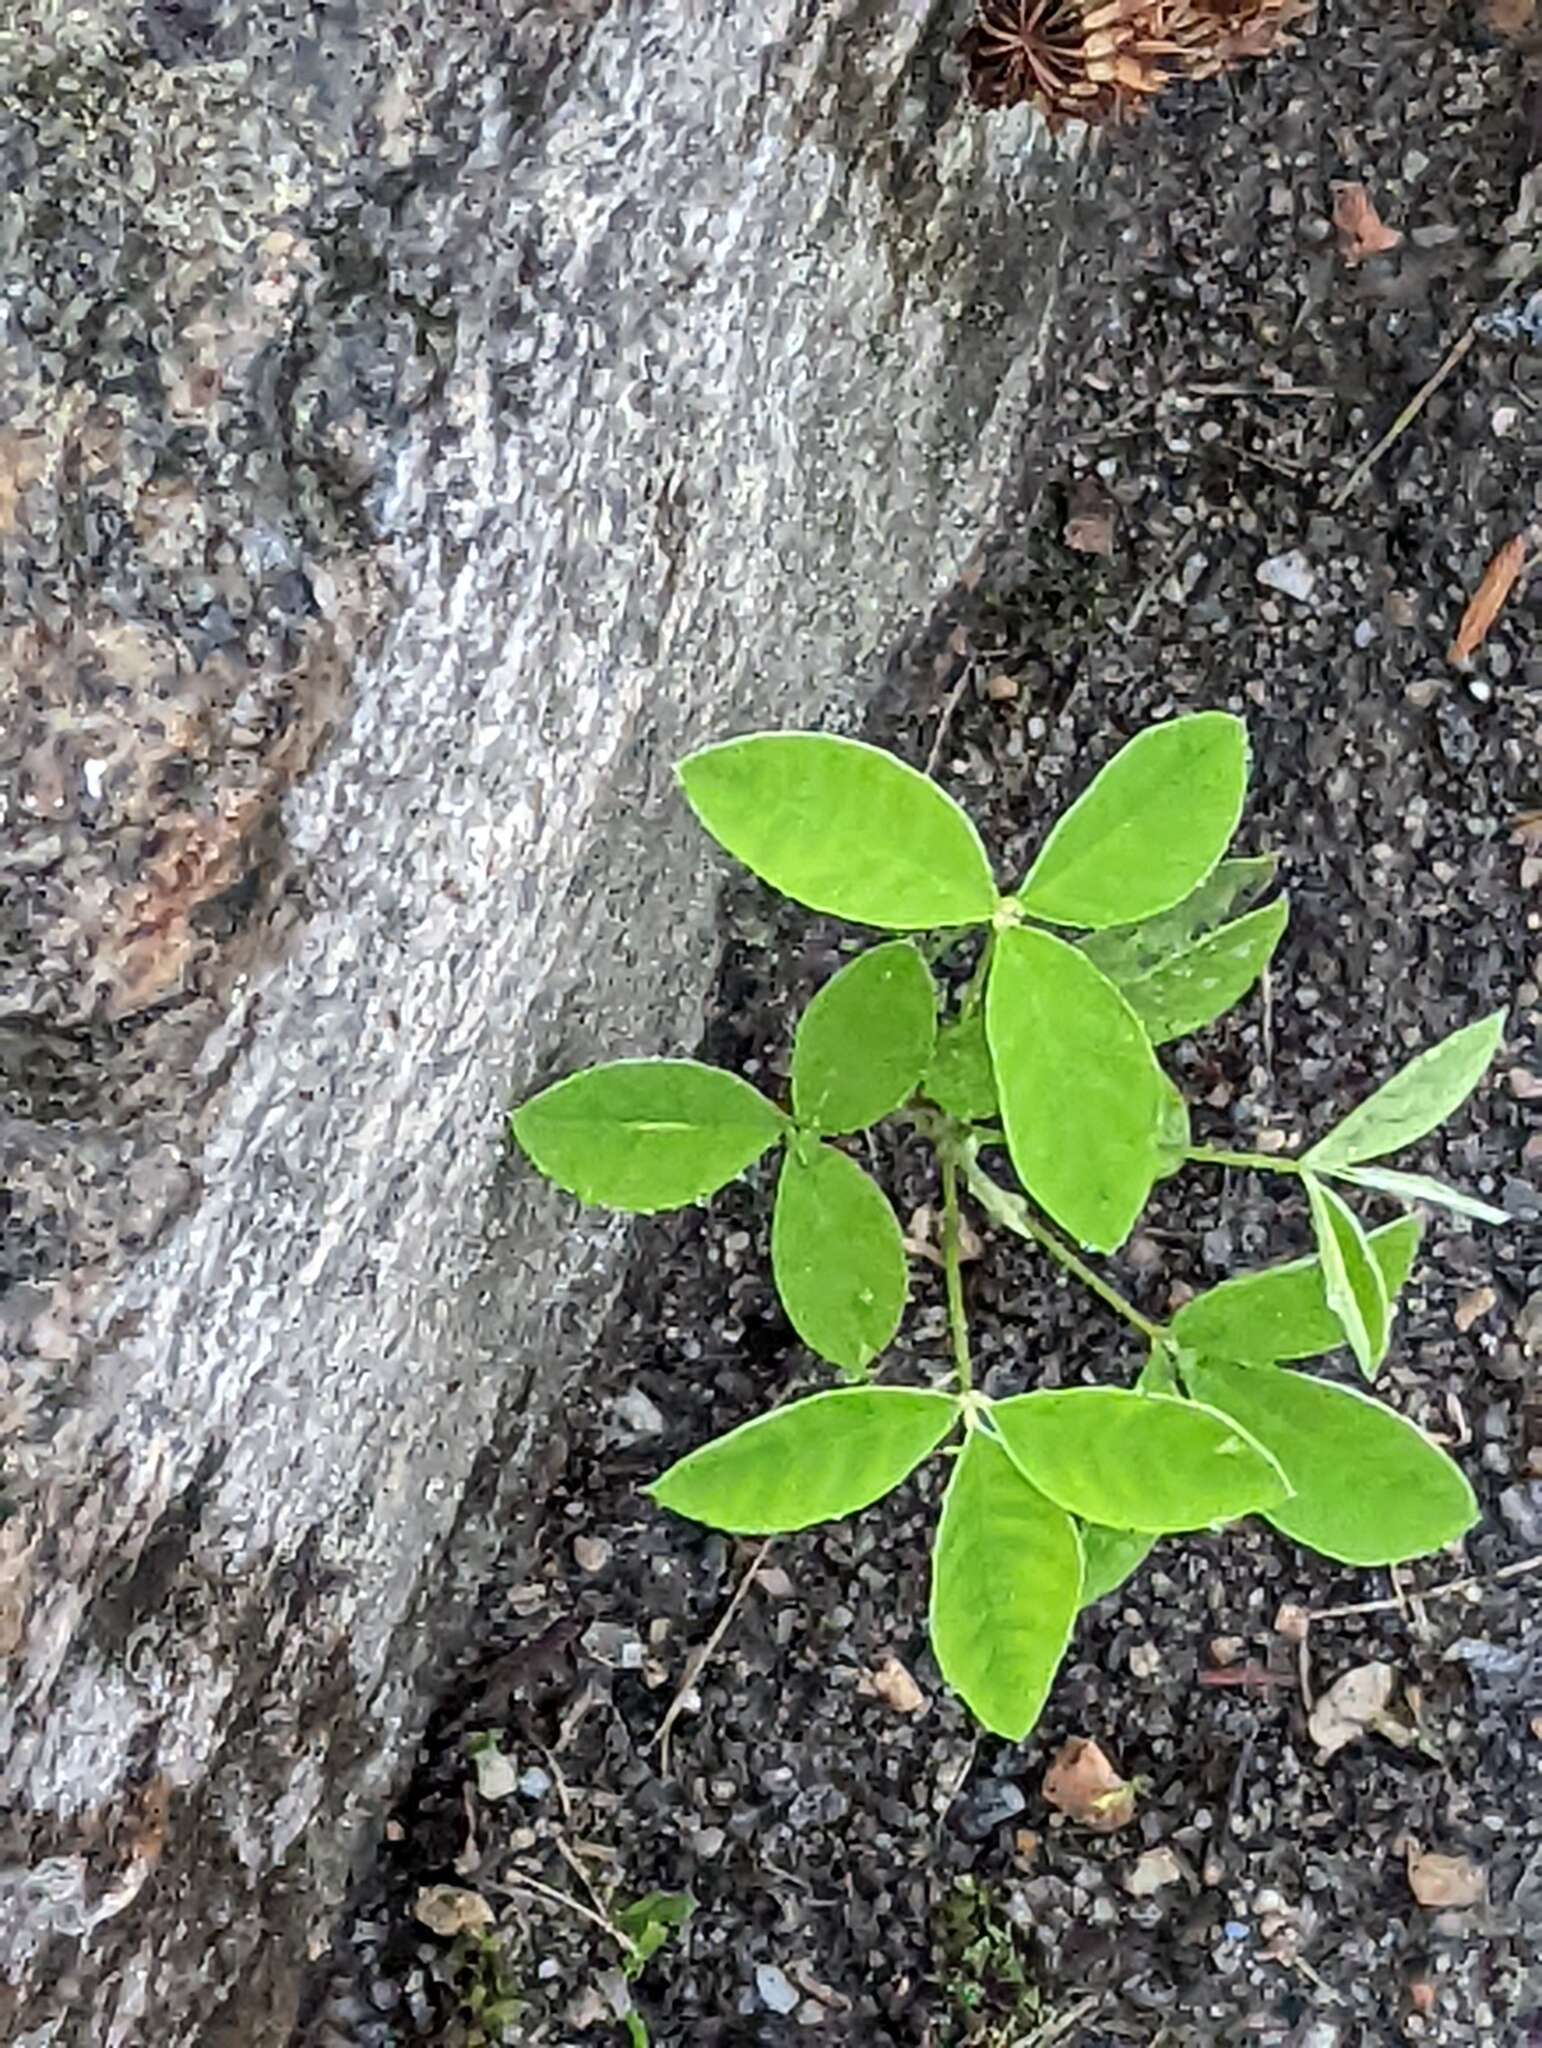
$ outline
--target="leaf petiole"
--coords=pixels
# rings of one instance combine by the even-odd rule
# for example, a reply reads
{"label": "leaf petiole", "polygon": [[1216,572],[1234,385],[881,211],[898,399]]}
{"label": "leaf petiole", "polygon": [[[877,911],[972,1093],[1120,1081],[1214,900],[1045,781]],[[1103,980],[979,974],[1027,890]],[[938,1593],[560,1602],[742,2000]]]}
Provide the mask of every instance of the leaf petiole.
{"label": "leaf petiole", "polygon": [[1297,1160],[1262,1154],[1246,1153],[1208,1147],[1189,1147],[1184,1156],[1189,1162],[1248,1170],[1298,1176],[1302,1169]]}
{"label": "leaf petiole", "polygon": [[1148,1318],[1080,1258],[1078,1254],[1032,1214],[1025,1200],[1000,1186],[977,1164],[975,1139],[966,1140],[962,1161],[965,1183],[992,1221],[1037,1245],[1154,1344],[1165,1342],[1169,1334],[1166,1327]]}
{"label": "leaf petiole", "polygon": [[952,1149],[945,1145],[940,1153],[943,1206],[942,1239],[950,1329],[958,1384],[961,1393],[968,1394],[972,1386],[972,1366],[962,1282],[957,1160]]}

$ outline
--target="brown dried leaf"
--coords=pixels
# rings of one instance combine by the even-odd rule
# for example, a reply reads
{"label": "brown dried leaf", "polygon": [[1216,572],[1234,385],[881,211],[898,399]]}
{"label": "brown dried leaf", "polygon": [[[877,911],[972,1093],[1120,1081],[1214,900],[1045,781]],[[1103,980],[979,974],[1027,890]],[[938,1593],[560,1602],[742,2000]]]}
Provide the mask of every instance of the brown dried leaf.
{"label": "brown dried leaf", "polygon": [[1509,597],[1527,564],[1527,536],[1523,531],[1506,543],[1492,559],[1463,615],[1448,653],[1448,660],[1454,663],[1468,659],[1483,642]]}
{"label": "brown dried leaf", "polygon": [[1453,1314],[1453,1320],[1459,1333],[1464,1335],[1494,1308],[1498,1298],[1495,1289],[1485,1285],[1473,1290],[1461,1298]]}
{"label": "brown dried leaf", "polygon": [[1161,1845],[1144,1852],[1120,1880],[1124,1889],[1132,1898],[1141,1899],[1150,1897],[1165,1887],[1183,1880],[1184,1868],[1176,1853],[1169,1846]]}
{"label": "brown dried leaf", "polygon": [[1495,33],[1513,38],[1520,38],[1537,27],[1537,0],[1486,0],[1484,15],[1486,26]]}
{"label": "brown dried leaf", "polygon": [[1112,1832],[1126,1825],[1135,1815],[1136,1788],[1119,1774],[1099,1745],[1090,1739],[1074,1738],[1065,1743],[1050,1762],[1041,1788],[1048,1803],[1080,1824],[1100,1833]]}
{"label": "brown dried leaf", "polygon": [[1308,1731],[1318,1746],[1317,1762],[1321,1764],[1372,1730],[1404,1747],[1414,1739],[1411,1731],[1388,1711],[1395,1682],[1393,1666],[1374,1661],[1347,1671],[1317,1700],[1309,1718]]}
{"label": "brown dried leaf", "polygon": [[1487,1872],[1463,1856],[1424,1851],[1411,1841],[1407,1847],[1407,1872],[1410,1889],[1419,1904],[1430,1909],[1466,1908],[1482,1904],[1487,1896]]}
{"label": "brown dried leaf", "polygon": [[447,1938],[493,1925],[494,1915],[491,1906],[478,1892],[449,1885],[436,1885],[418,1889],[412,1907],[413,1917],[435,1934]]}
{"label": "brown dried leaf", "polygon": [[1399,246],[1404,238],[1401,231],[1389,227],[1382,221],[1366,185],[1355,181],[1335,181],[1334,188],[1333,224],[1338,233],[1340,254],[1348,265],[1356,266],[1371,256],[1389,251]]}
{"label": "brown dried leaf", "polygon": [[1114,530],[1113,507],[1091,483],[1084,479],[1071,492],[1063,535],[1066,545],[1076,551],[1111,558],[1114,550]]}

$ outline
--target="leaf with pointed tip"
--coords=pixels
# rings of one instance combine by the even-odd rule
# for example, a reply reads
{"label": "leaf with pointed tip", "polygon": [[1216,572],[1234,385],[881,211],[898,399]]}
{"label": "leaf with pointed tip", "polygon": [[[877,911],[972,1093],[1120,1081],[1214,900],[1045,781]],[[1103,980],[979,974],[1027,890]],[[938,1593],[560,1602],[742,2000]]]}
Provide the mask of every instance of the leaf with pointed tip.
{"label": "leaf with pointed tip", "polygon": [[1354,1166],[1403,1149],[1442,1124],[1472,1093],[1495,1056],[1503,1037],[1505,1011],[1499,1011],[1460,1030],[1420,1054],[1351,1113],[1306,1154],[1303,1163],[1318,1170]]}
{"label": "leaf with pointed tip", "polygon": [[1426,1555],[1458,1539],[1477,1521],[1478,1511],[1473,1492],[1460,1468],[1418,1428],[1369,1396],[1279,1368],[1193,1358],[1185,1364],[1185,1379],[1195,1397],[1233,1417],[1274,1456],[1294,1490],[1288,1502],[1266,1512],[1266,1519],[1295,1540],[1343,1563],[1365,1567],[1387,1565]]}
{"label": "leaf with pointed tip", "polygon": [[787,1119],[752,1086],[735,1075],[692,1060],[635,1059],[595,1066],[565,1078],[523,1104],[512,1117],[516,1142],[544,1175],[585,1203],[633,1213],[655,1213],[700,1201],[731,1181],[787,1132]]}
{"label": "leaf with pointed tip", "polygon": [[891,1341],[903,1316],[908,1273],[901,1230],[887,1197],[855,1161],[830,1146],[801,1140],[787,1152],[779,1179],[773,1214],[771,1244],[773,1273],[779,1297],[799,1337],[821,1357],[849,1371],[863,1372]]}
{"label": "leaf with pointed tip", "polygon": [[1051,923],[1097,929],[1139,921],[1176,906],[1217,866],[1239,821],[1248,773],[1247,733],[1240,720],[1224,712],[1201,712],[1149,727],[1126,744],[1055,824],[1018,893],[1025,914]]}
{"label": "leaf with pointed tip", "polygon": [[1118,983],[1156,1046],[1198,1031],[1236,1005],[1265,970],[1286,927],[1289,903],[1283,895],[1272,903],[1216,930],[1146,975]]}
{"label": "leaf with pointed tip", "polygon": [[1092,1523],[1079,1524],[1084,1563],[1081,1608],[1085,1610],[1125,1583],[1142,1564],[1155,1546],[1157,1538],[1141,1531],[1118,1529]]}
{"label": "leaf with pointed tip", "polygon": [[1024,1394],[993,1402],[988,1416],[1016,1464],[1040,1491],[1083,1521],[1158,1534],[1203,1528],[1275,1506],[1286,1498],[1289,1490],[1274,1460],[1228,1418],[1189,1400],[1113,1387],[1084,1387]]}
{"label": "leaf with pointed tip", "polygon": [[1028,1483],[999,1444],[975,1428],[967,1434],[944,1498],[933,1554],[930,1629],[933,1651],[944,1678],[984,1727],[1012,1741],[1023,1740],[1037,1720],[1070,1637],[1080,1603],[1083,1566],[1076,1527],[1071,1518]]}
{"label": "leaf with pointed tip", "polygon": [[1159,1175],[1170,1167],[1176,1136],[1174,1105],[1183,1108],[1125,999],[1076,947],[1045,931],[1017,928],[1000,932],[987,988],[986,1025],[1010,1155],[1023,1185],[1040,1205],[1083,1244],[1107,1253],[1126,1238]]}
{"label": "leaf with pointed tip", "polygon": [[707,747],[686,757],[677,770],[687,800],[705,828],[728,852],[783,894],[808,907],[859,923],[899,931],[980,924],[990,918],[999,898],[978,832],[966,813],[934,782],[895,757],[863,742],[821,734],[771,731]]}
{"label": "leaf with pointed tip", "polygon": [[793,1115],[803,1127],[836,1136],[861,1130],[893,1112],[909,1099],[931,1058],[937,1030],[935,989],[930,972],[913,944],[899,939],[874,947],[840,969],[812,998],[796,1028],[791,1073]]}
{"label": "leaf with pointed tip", "polygon": [[1078,942],[1098,967],[1118,984],[1151,974],[1215,929],[1250,909],[1275,879],[1277,864],[1272,855],[1224,859],[1190,894],[1170,910],[1136,923],[1089,933]]}
{"label": "leaf with pointed tip", "polygon": [[[1347,1341],[1343,1324],[1328,1304],[1322,1262],[1309,1258],[1238,1276],[1185,1303],[1172,1317],[1172,1333],[1182,1346],[1220,1358],[1269,1364],[1329,1354]],[[1368,1234],[1367,1243],[1379,1269],[1390,1308],[1407,1280],[1422,1233],[1417,1219],[1408,1216]]]}
{"label": "leaf with pointed tip", "polygon": [[681,1459],[646,1489],[656,1503],[681,1516],[733,1534],[770,1534],[790,1532],[857,1513],[895,1488],[940,1445],[958,1419],[958,1404],[952,1396],[927,1390],[863,1387],[828,1391],[797,1401],[747,1422]]}
{"label": "leaf with pointed tip", "polygon": [[1508,1212],[1421,1174],[1386,1169],[1331,1167],[1322,1170],[1343,1181],[1382,1193],[1409,1204],[1424,1203],[1464,1216],[1498,1225],[1508,1224],[1515,1220]]}
{"label": "leaf with pointed tip", "polygon": [[986,1036],[984,1009],[980,1006],[943,1026],[938,1035],[936,1050],[923,1082],[923,1093],[947,1114],[969,1121],[982,1121],[997,1115],[999,1099]]}
{"label": "leaf with pointed tip", "polygon": [[1372,1379],[1386,1355],[1390,1331],[1390,1306],[1384,1278],[1358,1219],[1334,1190],[1303,1172],[1322,1269],[1326,1300],[1339,1320],[1364,1377]]}

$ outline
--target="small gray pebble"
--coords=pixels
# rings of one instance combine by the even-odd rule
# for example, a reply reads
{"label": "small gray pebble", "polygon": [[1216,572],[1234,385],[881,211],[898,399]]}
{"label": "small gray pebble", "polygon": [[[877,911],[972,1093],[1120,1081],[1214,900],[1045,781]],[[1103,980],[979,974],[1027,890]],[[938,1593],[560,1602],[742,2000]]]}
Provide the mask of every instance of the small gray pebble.
{"label": "small gray pebble", "polygon": [[1016,1784],[1004,1779],[986,1778],[972,1788],[959,1807],[956,1822],[959,1833],[971,1841],[984,1841],[999,1827],[1022,1813],[1026,1806],[1025,1796]]}
{"label": "small gray pebble", "polygon": [[1532,1550],[1542,1545],[1542,1481],[1533,1481],[1523,1485],[1512,1486],[1501,1493],[1498,1504],[1501,1514],[1523,1544]]}
{"label": "small gray pebble", "polygon": [[660,1435],[665,1427],[664,1417],[660,1409],[641,1388],[631,1388],[612,1403],[611,1415],[626,1434],[635,1437]]}

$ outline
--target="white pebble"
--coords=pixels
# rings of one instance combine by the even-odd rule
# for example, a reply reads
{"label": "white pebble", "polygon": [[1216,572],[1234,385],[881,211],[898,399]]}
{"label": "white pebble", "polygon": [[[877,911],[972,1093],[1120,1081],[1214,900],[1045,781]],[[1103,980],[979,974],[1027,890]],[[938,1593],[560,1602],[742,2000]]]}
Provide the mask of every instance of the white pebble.
{"label": "white pebble", "polygon": [[755,1968],[755,1982],[757,1994],[765,2008],[782,2016],[792,2013],[799,2002],[799,1995],[782,1971],[774,1965],[760,1964]]}
{"label": "white pebble", "polygon": [[1304,603],[1310,601],[1315,588],[1316,572],[1302,550],[1295,549],[1266,559],[1259,565],[1256,575],[1259,585]]}

